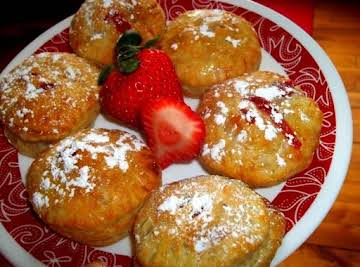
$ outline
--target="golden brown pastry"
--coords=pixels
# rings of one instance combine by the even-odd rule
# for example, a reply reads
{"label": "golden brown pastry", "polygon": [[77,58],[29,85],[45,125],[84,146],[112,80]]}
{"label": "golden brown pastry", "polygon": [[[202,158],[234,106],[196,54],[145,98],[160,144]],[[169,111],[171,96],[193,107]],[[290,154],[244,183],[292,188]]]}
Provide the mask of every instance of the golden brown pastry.
{"label": "golden brown pastry", "polygon": [[202,153],[199,160],[205,168],[212,173],[224,175],[244,181],[252,187],[270,186],[285,180],[307,168],[311,162],[315,151],[319,143],[319,139],[322,122],[322,113],[314,100],[306,96],[300,88],[292,85],[290,80],[280,75],[269,72],[257,72],[232,79],[212,87],[202,98],[198,111],[204,120],[207,132]]}
{"label": "golden brown pastry", "polygon": [[150,150],[137,138],[125,132],[117,130],[95,129],[86,129],[73,136],[68,137],[53,146],[33,162],[27,176],[27,187],[30,201],[35,211],[44,222],[57,232],[67,237],[82,243],[94,246],[104,246],[115,242],[127,234],[133,223],[136,214],[151,191],[159,186],[161,181],[161,173]]}
{"label": "golden brown pastry", "polygon": [[99,111],[98,95],[99,89],[97,82],[99,70],[83,59],[73,54],[72,53],[43,53],[31,56],[15,68],[0,81],[0,118],[5,128],[5,134],[9,141],[23,154],[34,157],[47,148],[51,144],[90,125],[95,119]]}
{"label": "golden brown pastry", "polygon": [[177,74],[183,86],[184,93],[189,96],[198,97],[204,93],[208,88],[215,84],[223,81],[258,69],[261,59],[260,47],[258,38],[252,26],[244,19],[232,13],[222,10],[192,10],[179,15],[175,20],[170,23],[161,41],[161,46],[172,59],[176,69]]}
{"label": "golden brown pastry", "polygon": [[210,175],[191,178],[167,185],[153,192],[140,211],[136,218],[134,229],[135,243],[135,252],[137,264],[144,267],[203,267],[214,266],[233,267],[256,266],[268,266],[281,242],[285,228],[285,221],[282,215],[278,212],[268,208],[262,198],[240,181],[228,179],[224,177]]}
{"label": "golden brown pastry", "polygon": [[70,45],[77,54],[98,64],[112,64],[114,55],[114,49],[117,41],[124,31],[131,29],[138,31],[146,42],[158,35],[162,35],[165,28],[165,16],[162,9],[156,0],[85,0],[85,1],[72,19],[70,30]]}

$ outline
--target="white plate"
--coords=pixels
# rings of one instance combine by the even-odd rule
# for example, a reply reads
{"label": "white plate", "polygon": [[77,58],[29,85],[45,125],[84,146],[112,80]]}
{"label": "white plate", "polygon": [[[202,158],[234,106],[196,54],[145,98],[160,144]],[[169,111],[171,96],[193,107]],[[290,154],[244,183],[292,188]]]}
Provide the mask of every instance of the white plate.
{"label": "white plate", "polygon": [[[327,115],[336,119],[336,133],[334,123],[332,130],[324,133],[321,143],[325,150],[334,144],[325,144],[331,134],[336,141],[333,151],[329,148],[330,158],[323,158],[320,151],[316,154],[320,166],[315,165],[301,176],[313,179],[319,188],[314,197],[304,198],[304,202],[311,198],[312,203],[303,214],[297,210],[303,203],[296,203],[295,206],[283,207],[283,211],[290,213],[287,209],[292,209],[293,216],[287,219],[291,229],[286,235],[271,265],[276,265],[283,260],[303,243],[317,227],[330,209],[340,189],[346,174],[350,158],[352,141],[352,123],[350,105],[342,82],[335,68],[325,53],[313,39],[300,28],[283,16],[265,7],[250,1],[226,1],[235,6],[240,6],[243,10],[217,3],[217,7],[229,9],[242,14],[254,23],[260,36],[263,29],[273,33],[274,38],[260,38],[263,46],[262,55],[261,69],[274,71],[282,74],[289,73],[298,79],[299,84],[305,86],[313,85],[317,88],[317,84],[326,82],[330,93],[326,91],[320,94],[313,94],[315,100],[329,105],[329,109],[334,108],[336,113]],[[76,255],[78,247],[72,242],[66,241],[76,248],[73,255],[57,255],[55,249],[48,251],[44,248],[38,249],[49,240],[51,235],[46,228],[24,221],[14,228],[10,221],[17,216],[23,216],[21,212],[11,214],[2,207],[1,203],[11,203],[13,189],[6,198],[0,194],[0,219],[5,217],[0,225],[0,250],[15,266],[38,266],[40,263],[33,255],[40,259],[43,263],[52,264],[56,261],[59,265],[53,266],[69,266],[72,261],[81,255]],[[72,17],[69,17],[42,34],[18,54],[4,70],[1,75],[8,73],[11,69],[33,53],[46,42],[69,26]],[[163,172],[163,182],[165,183],[205,173],[198,162],[194,161],[190,164],[182,164],[172,165]],[[257,190],[271,201],[280,195],[280,190],[285,197],[295,190],[306,195],[306,189],[288,187],[284,189],[283,184],[270,188]],[[116,244],[100,249],[108,252],[124,255],[131,255],[130,240],[126,238]],[[162,3],[167,11],[168,18],[172,18],[178,10],[185,10],[184,6],[180,0],[170,4],[170,0]],[[19,155],[19,165],[23,181],[31,161],[29,158]],[[100,115],[96,122],[95,126],[109,128],[123,128],[106,120]],[[86,248],[82,252],[80,265],[94,258],[93,252]],[[190,8],[197,8],[214,7],[214,4],[197,0],[193,0]],[[302,59],[306,64],[305,58],[308,54],[317,63],[312,66],[294,67],[294,64],[301,64]],[[299,73],[312,71],[319,75],[313,74],[313,81],[304,80]],[[5,175],[8,169],[4,168],[0,178],[0,193],[5,185]],[[42,233],[44,237],[37,240],[25,241],[32,238],[35,234],[33,228]],[[278,56],[282,61],[280,65],[267,51],[276,54],[278,49]],[[197,100],[185,99],[194,109],[197,104]],[[3,152],[0,156],[1,164],[7,156]],[[293,55],[292,59],[282,58],[283,55]],[[323,162],[328,162],[330,167],[323,167]],[[59,243],[59,237],[51,236],[55,241]],[[12,203],[12,209],[17,210],[16,203]],[[119,263],[114,255],[111,261]],[[324,99],[331,94],[332,100]],[[323,171],[325,177],[319,177]],[[24,207],[18,209],[24,212]],[[297,71],[296,75],[290,71]],[[259,14],[254,16],[252,12]],[[65,241],[61,241],[60,247]],[[330,118],[328,123],[332,123]],[[13,184],[17,184],[14,179]]]}

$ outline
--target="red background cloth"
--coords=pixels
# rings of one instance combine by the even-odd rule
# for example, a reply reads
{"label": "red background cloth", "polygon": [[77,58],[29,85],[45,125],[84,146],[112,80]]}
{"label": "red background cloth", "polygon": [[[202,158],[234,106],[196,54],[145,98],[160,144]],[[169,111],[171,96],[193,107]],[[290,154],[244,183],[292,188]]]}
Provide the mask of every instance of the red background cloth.
{"label": "red background cloth", "polygon": [[314,12],[313,1],[311,0],[294,1],[290,0],[255,0],[259,3],[269,7],[274,10],[277,11],[290,19],[304,29],[308,33],[311,35],[313,30],[313,20]]}

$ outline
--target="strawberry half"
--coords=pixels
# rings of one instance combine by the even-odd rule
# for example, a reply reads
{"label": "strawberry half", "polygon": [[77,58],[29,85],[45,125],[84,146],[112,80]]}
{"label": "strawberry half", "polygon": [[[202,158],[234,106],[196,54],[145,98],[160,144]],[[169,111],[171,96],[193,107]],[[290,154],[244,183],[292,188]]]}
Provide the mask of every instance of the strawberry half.
{"label": "strawberry half", "polygon": [[191,110],[191,108],[184,103],[177,101],[172,98],[162,98],[160,99],[152,100],[145,104],[142,110],[141,115],[144,130],[148,145],[152,150],[159,164],[163,169],[172,163],[177,162],[189,161],[193,159],[199,154],[204,141],[205,133],[205,126],[203,121],[200,116]]}

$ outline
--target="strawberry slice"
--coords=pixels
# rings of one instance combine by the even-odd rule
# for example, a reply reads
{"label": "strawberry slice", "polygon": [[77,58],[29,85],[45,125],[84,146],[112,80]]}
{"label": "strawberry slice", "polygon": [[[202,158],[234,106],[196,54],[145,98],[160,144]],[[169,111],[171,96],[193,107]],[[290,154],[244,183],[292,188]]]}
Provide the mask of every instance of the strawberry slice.
{"label": "strawberry slice", "polygon": [[199,154],[204,141],[205,133],[205,126],[203,121],[199,115],[192,111],[189,106],[172,98],[162,98],[149,101],[144,106],[141,113],[141,118],[147,142],[155,155],[159,164],[163,169],[175,162],[189,161],[193,159]]}

